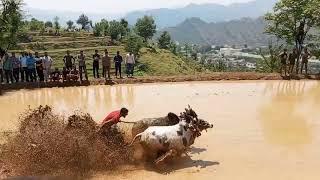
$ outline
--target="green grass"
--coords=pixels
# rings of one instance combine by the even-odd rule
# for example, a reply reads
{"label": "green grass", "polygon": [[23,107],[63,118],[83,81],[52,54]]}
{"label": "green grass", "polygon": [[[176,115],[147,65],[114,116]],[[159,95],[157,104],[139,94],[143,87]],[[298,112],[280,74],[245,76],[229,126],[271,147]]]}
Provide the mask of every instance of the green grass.
{"label": "green grass", "polygon": [[141,63],[141,71],[143,71],[145,75],[160,76],[180,75],[183,74],[188,75],[197,73],[199,70],[196,63],[188,62],[190,61],[185,61],[181,58],[175,55],[169,51],[168,50],[156,49],[156,51],[152,51],[152,50],[147,48],[143,48],[141,51],[141,56],[139,60],[139,63]]}

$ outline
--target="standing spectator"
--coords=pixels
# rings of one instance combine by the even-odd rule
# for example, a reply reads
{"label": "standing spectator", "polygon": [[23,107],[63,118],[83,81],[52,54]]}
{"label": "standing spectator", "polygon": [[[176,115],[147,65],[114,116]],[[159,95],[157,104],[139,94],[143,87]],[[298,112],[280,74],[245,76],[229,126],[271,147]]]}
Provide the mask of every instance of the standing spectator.
{"label": "standing spectator", "polygon": [[288,56],[287,51],[287,49],[284,49],[284,52],[279,55],[280,60],[281,62],[280,73],[282,76],[283,69],[285,72],[285,77],[287,74],[287,66],[286,68]]}
{"label": "standing spectator", "polygon": [[36,69],[38,77],[39,77],[40,82],[43,82],[44,80],[44,70],[42,58],[41,59],[38,52],[35,52],[35,53]]}
{"label": "standing spectator", "polygon": [[71,55],[70,56],[70,51],[68,50],[66,55],[65,55],[63,59],[64,63],[65,66],[67,70],[72,70],[72,68],[75,62],[75,58]]}
{"label": "standing spectator", "polygon": [[304,49],[304,53],[302,54],[302,58],[301,71],[301,75],[303,71],[303,67],[305,67],[305,74],[308,75],[308,63],[309,59],[311,56],[311,55],[308,50],[307,48]]}
{"label": "standing spectator", "polygon": [[2,56],[1,54],[0,56],[0,84],[4,83],[3,82],[3,68],[4,55]]}
{"label": "standing spectator", "polygon": [[36,72],[35,65],[36,61],[35,58],[34,58],[32,53],[29,53],[29,56],[28,56],[26,64],[27,64],[28,73],[29,79],[31,82],[35,81],[36,83]]}
{"label": "standing spectator", "polygon": [[16,82],[19,82],[19,78],[20,66],[20,60],[16,57],[14,52],[13,52],[11,57],[13,65],[13,76]]}
{"label": "standing spectator", "polygon": [[27,64],[28,54],[25,52],[23,52],[21,58],[20,56],[21,72],[21,81],[24,82],[24,81],[29,82],[29,78]]}
{"label": "standing spectator", "polygon": [[13,65],[12,60],[7,53],[4,55],[3,68],[5,72],[5,75],[7,84],[9,84],[9,82],[13,83],[13,74],[12,76]]}
{"label": "standing spectator", "polygon": [[103,78],[107,79],[105,78],[107,78],[107,73],[108,75],[108,79],[112,78],[110,76],[110,72],[111,60],[109,56],[108,51],[109,50],[105,49],[105,54],[102,58],[103,73],[101,74],[103,74]]}
{"label": "standing spectator", "polygon": [[49,76],[50,74],[51,76],[51,69],[53,61],[51,57],[47,55],[49,54],[46,51],[43,58],[42,58],[44,70],[44,78],[46,82],[48,82]]}
{"label": "standing spectator", "polygon": [[114,58],[114,60],[116,72],[115,73],[117,79],[118,75],[118,71],[121,79],[122,78],[121,71],[121,66],[123,59],[121,55],[120,56],[120,51],[117,51],[117,54]]}
{"label": "standing spectator", "polygon": [[98,50],[95,50],[95,54],[93,56],[93,70],[94,78],[99,78],[99,62],[101,57],[100,56],[98,53]]}
{"label": "standing spectator", "polygon": [[290,62],[289,69],[289,73],[291,73],[292,75],[294,68],[295,64],[295,60],[296,61],[298,57],[296,48],[294,48],[292,52],[292,53],[289,54],[289,64]]}
{"label": "standing spectator", "polygon": [[133,77],[134,69],[135,62],[135,58],[133,54],[130,52],[130,53],[126,55],[125,64],[126,64],[127,72],[127,77]]}
{"label": "standing spectator", "polygon": [[85,60],[86,56],[81,49],[80,53],[77,58],[78,59],[79,67],[80,80],[82,83],[83,79],[83,72],[85,75],[86,81],[88,81],[88,76],[86,67],[86,63]]}

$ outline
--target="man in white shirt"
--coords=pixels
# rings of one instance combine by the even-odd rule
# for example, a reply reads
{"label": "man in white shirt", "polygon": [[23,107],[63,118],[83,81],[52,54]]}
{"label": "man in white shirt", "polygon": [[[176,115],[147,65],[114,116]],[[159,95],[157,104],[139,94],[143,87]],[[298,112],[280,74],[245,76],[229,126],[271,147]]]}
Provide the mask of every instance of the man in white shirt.
{"label": "man in white shirt", "polygon": [[130,53],[126,55],[125,62],[127,69],[127,77],[133,77],[134,69],[135,62],[135,58],[133,54],[130,52]]}
{"label": "man in white shirt", "polygon": [[49,76],[51,73],[51,69],[53,61],[51,57],[47,55],[49,54],[46,51],[45,54],[43,58],[42,58],[44,70],[43,69],[44,73],[44,78],[47,83],[48,81]]}
{"label": "man in white shirt", "polygon": [[27,62],[28,54],[25,52],[20,53],[23,55],[20,57],[21,77],[21,81],[24,82],[24,81],[29,82],[29,77],[28,73]]}

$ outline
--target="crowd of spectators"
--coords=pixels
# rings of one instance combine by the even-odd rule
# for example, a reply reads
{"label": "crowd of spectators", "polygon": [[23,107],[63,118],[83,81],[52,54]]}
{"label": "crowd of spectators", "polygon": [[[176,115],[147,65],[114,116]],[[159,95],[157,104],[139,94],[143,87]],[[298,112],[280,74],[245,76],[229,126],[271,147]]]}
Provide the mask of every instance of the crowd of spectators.
{"label": "crowd of spectators", "polygon": [[[46,52],[41,56],[38,52],[32,53],[22,52],[20,56],[17,56],[15,52],[9,53],[4,52],[0,54],[0,84],[6,83],[8,84],[22,82],[47,82],[54,81],[52,82],[63,81],[78,81],[82,82],[84,79],[88,82],[87,61],[92,60],[93,78],[99,79],[101,71],[103,79],[111,79],[111,74],[110,72],[112,60],[107,49],[105,49],[102,56],[97,49],[92,56],[92,59],[85,55],[83,51],[80,51],[78,55],[72,56],[68,50],[63,58],[64,67],[60,70],[59,68],[53,66],[54,61]],[[117,54],[113,57],[113,61],[115,69],[115,78],[122,78],[122,64],[125,64],[127,77],[132,78],[134,74],[135,57],[132,53],[128,53],[124,59],[118,50]]]}

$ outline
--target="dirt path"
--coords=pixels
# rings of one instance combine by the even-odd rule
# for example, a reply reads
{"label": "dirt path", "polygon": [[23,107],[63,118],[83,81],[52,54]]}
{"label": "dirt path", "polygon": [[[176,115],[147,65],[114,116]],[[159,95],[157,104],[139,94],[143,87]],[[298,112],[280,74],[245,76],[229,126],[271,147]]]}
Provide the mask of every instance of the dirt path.
{"label": "dirt path", "polygon": [[57,87],[66,87],[79,86],[102,85],[129,84],[153,83],[162,82],[175,82],[198,81],[216,81],[239,80],[288,80],[293,79],[297,80],[304,79],[311,79],[315,80],[315,79],[319,80],[320,76],[314,75],[308,77],[304,76],[297,76],[290,78],[289,77],[285,78],[277,74],[264,73],[246,72],[231,72],[227,73],[223,72],[221,73],[213,73],[192,75],[170,76],[148,76],[132,78],[117,79],[113,79],[109,81],[105,81],[104,79],[95,80],[91,80],[88,82],[79,83],[81,82],[71,82],[65,83],[60,82],[40,83],[39,82],[35,83],[27,83],[5,84],[0,85],[0,94],[9,90],[30,89],[46,88]]}

